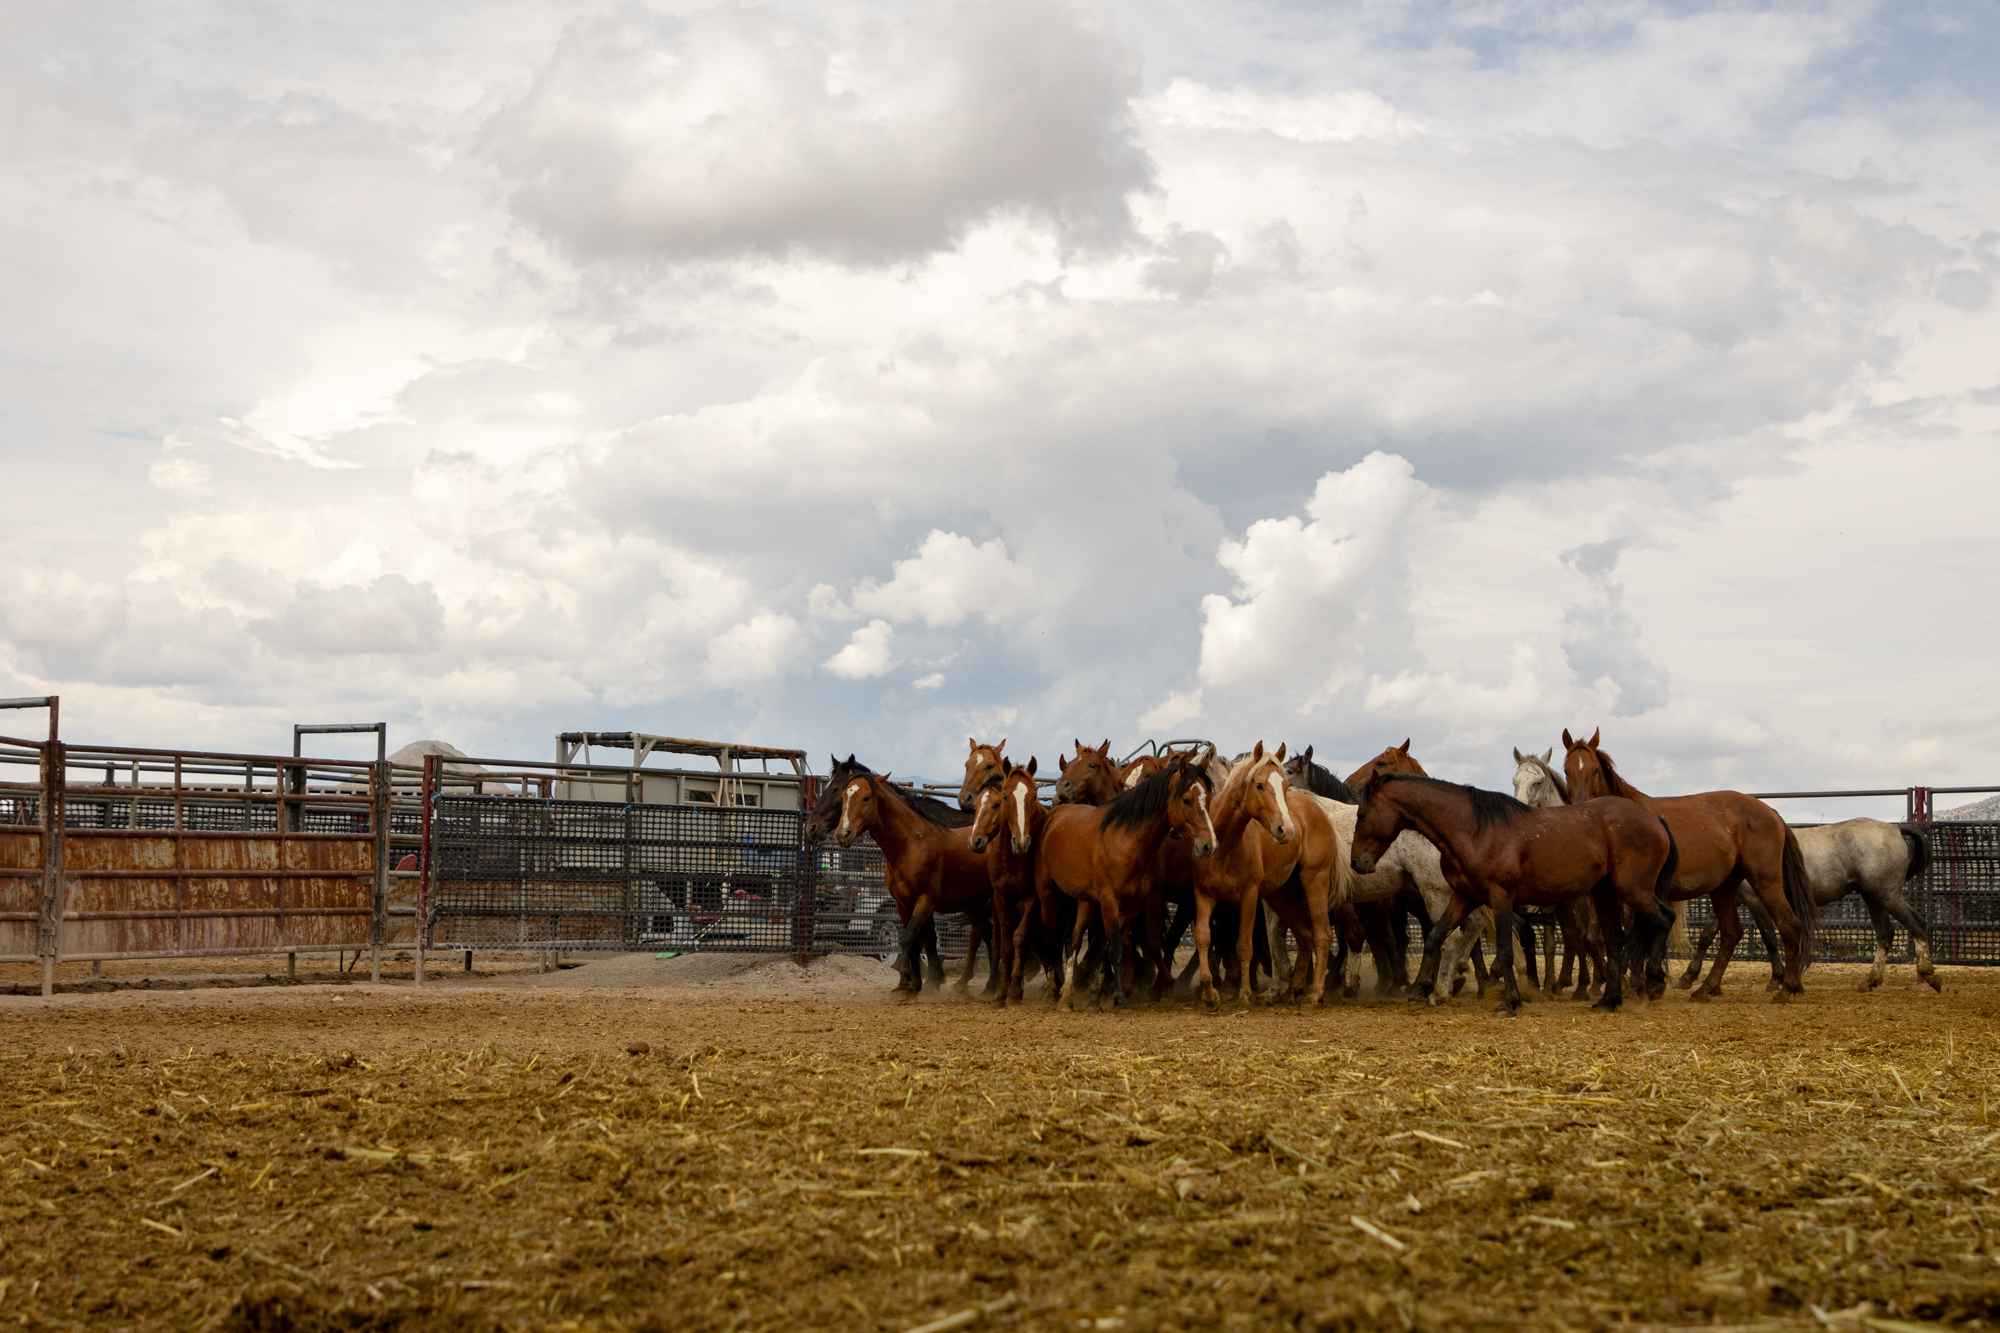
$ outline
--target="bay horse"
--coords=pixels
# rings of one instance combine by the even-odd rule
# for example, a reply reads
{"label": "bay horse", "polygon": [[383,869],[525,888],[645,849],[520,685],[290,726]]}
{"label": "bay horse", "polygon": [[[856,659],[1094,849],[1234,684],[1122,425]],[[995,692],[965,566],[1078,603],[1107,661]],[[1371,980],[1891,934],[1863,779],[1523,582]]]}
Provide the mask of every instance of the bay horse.
{"label": "bay horse", "polygon": [[[918,955],[925,929],[938,911],[963,912],[977,924],[992,897],[985,861],[970,850],[970,828],[947,826],[931,812],[908,803],[884,775],[864,773],[849,777],[838,791],[840,816],[832,837],[841,848],[850,848],[864,831],[872,837],[884,856],[884,882],[903,924],[898,947],[908,966],[908,975],[896,989],[920,994],[923,981]],[[978,942],[975,934],[959,986],[967,985],[977,960]]]}
{"label": "bay horse", "polygon": [[[1892,824],[1868,818],[1856,818],[1828,825],[1794,829],[1816,906],[1822,909],[1853,892],[1861,895],[1874,928],[1876,943],[1872,969],[1856,986],[1864,993],[1882,984],[1897,924],[1910,932],[1918,978],[1941,992],[1930,952],[1927,927],[1903,893],[1908,881],[1922,875],[1931,857],[1920,827],[1911,823]],[[1711,920],[1691,949],[1690,963],[1676,985],[1686,989],[1698,974],[1701,961],[1720,928],[1719,920]],[[1764,936],[1775,979],[1779,974],[1779,952],[1766,929]],[[1742,907],[1761,909],[1761,903],[1747,892],[1740,895]]]}
{"label": "bay horse", "polygon": [[1268,900],[1280,919],[1312,952],[1311,982],[1295,967],[1290,994],[1316,1004],[1324,994],[1331,939],[1330,912],[1336,904],[1344,908],[1354,889],[1343,848],[1325,811],[1307,794],[1291,790],[1284,767],[1285,745],[1267,754],[1261,739],[1249,754],[1235,764],[1208,812],[1216,845],[1212,856],[1197,861],[1194,868],[1196,946],[1203,1002],[1213,1009],[1220,1004],[1210,965],[1210,917],[1218,900],[1237,904],[1240,913],[1235,952],[1241,973],[1237,1004],[1248,1007],[1254,924],[1259,903]]}
{"label": "bay horse", "polygon": [[1587,741],[1576,741],[1566,729],[1562,738],[1567,752],[1564,769],[1572,804],[1612,795],[1635,801],[1668,822],[1683,853],[1671,896],[1674,901],[1708,895],[1721,925],[1721,944],[1709,975],[1690,997],[1703,1002],[1720,993],[1721,979],[1742,934],[1736,899],[1739,881],[1747,881],[1775,921],[1785,954],[1783,985],[1772,999],[1780,1003],[1803,991],[1803,970],[1814,945],[1818,913],[1797,837],[1773,808],[1739,792],[1722,790],[1675,798],[1652,798],[1623,780],[1610,756],[1599,749],[1601,729]]}
{"label": "bay horse", "polygon": [[1503,794],[1426,778],[1378,774],[1364,783],[1351,852],[1354,871],[1366,874],[1399,833],[1413,827],[1437,846],[1456,895],[1450,911],[1427,938],[1420,989],[1434,982],[1444,938],[1478,905],[1493,911],[1497,935],[1496,968],[1502,977],[1503,1001],[1495,1013],[1514,1017],[1522,1000],[1513,967],[1515,904],[1552,905],[1591,896],[1613,958],[1599,1010],[1616,1010],[1622,1001],[1621,975],[1626,943],[1618,909],[1621,903],[1633,909],[1640,949],[1664,989],[1664,966],[1651,954],[1652,937],[1672,924],[1666,901],[1679,859],[1674,837],[1666,823],[1633,801],[1613,798],[1549,809],[1533,809]]}
{"label": "bay horse", "polygon": [[[1066,896],[1079,902],[1074,934],[1081,935],[1093,908],[1103,934],[1102,950],[1111,981],[1114,1008],[1123,1005],[1122,937],[1125,924],[1145,919],[1148,944],[1156,959],[1152,996],[1157,1002],[1171,969],[1157,965],[1164,900],[1159,881],[1157,852],[1170,833],[1189,841],[1197,863],[1215,854],[1215,836],[1208,812],[1211,782],[1204,770],[1183,758],[1099,807],[1068,804],[1049,810],[1036,843],[1034,873],[1043,934],[1044,965],[1062,981],[1050,991],[1057,998],[1075,987],[1076,973],[1059,974],[1058,935],[1059,899]],[[1078,944],[1073,937],[1068,947],[1073,954]]]}
{"label": "bay horse", "polygon": [[[1021,999],[1027,936],[1038,915],[1027,908],[1036,902],[1034,868],[1036,844],[1049,812],[1039,801],[1036,758],[1032,756],[1026,765],[1017,767],[1003,758],[996,782],[987,782],[978,789],[969,849],[984,858],[992,894],[994,937],[999,947],[1000,989],[992,1002],[997,1006]],[[1017,925],[1015,919],[1016,908],[1021,909]]]}
{"label": "bay horse", "polygon": [[[802,836],[806,846],[814,846],[825,840],[838,821],[840,809],[839,794],[851,778],[872,772],[852,754],[844,761],[830,755],[829,778],[821,785],[814,805],[802,827]],[[948,827],[969,826],[972,817],[908,787],[895,785],[896,792],[906,803],[932,821]],[[926,922],[921,949],[927,958],[932,984],[943,986],[945,976],[934,922]],[[972,916],[967,958],[975,957],[983,935],[980,919]],[[897,968],[907,970],[907,961],[898,953]],[[904,981],[897,989],[908,989],[906,971]],[[969,977],[971,969],[969,964],[965,976]]]}
{"label": "bay horse", "polygon": [[969,754],[965,764],[965,774],[956,800],[961,810],[972,811],[975,806],[978,792],[990,784],[996,783],[1003,770],[1006,738],[993,745],[984,745],[968,737]]}

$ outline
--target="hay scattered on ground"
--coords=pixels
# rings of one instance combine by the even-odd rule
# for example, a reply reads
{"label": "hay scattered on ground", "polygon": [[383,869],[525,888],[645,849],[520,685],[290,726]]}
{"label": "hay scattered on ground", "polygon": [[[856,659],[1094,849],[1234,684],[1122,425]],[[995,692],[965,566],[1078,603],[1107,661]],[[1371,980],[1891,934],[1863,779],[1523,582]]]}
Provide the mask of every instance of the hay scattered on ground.
{"label": "hay scattered on ground", "polygon": [[1545,1002],[1508,1023],[1473,1005],[1411,1013],[1401,1003],[1211,1017],[1184,1007],[1117,1015],[951,1006],[768,1002],[761,997],[638,991],[226,996],[0,1010],[0,1314],[36,1322],[181,1328],[908,1328],[973,1309],[988,1327],[1609,1328],[1626,1324],[1824,1328],[1811,1306],[1989,1327],[2000,1309],[1998,987],[1954,974],[1943,997],[1907,986],[1864,997],[1815,968],[1818,989],[1782,1008],[1747,990],[1699,1009],[1682,1000],[1610,1017]]}

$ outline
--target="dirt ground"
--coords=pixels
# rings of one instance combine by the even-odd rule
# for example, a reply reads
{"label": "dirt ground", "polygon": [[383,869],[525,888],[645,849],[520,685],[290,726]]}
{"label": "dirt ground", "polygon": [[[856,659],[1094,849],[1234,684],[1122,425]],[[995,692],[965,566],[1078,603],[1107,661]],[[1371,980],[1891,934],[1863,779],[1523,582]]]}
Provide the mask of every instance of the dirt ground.
{"label": "dirt ground", "polygon": [[0,1325],[240,1330],[493,1328],[954,1329],[1832,1327],[1996,1327],[2000,1311],[2000,974],[1947,968],[1939,996],[1898,968],[1881,992],[1856,994],[1857,969],[1817,966],[1796,1003],[1771,1005],[1748,969],[1720,1002],[1695,1007],[1680,993],[1609,1016],[1566,1000],[1532,1003],[1512,1022],[1466,996],[1443,1010],[1351,1002],[1212,1015],[1181,1004],[1104,1014],[888,1000],[886,968],[843,959],[802,976],[790,962],[638,957],[550,973],[480,961],[472,978],[441,967],[425,992],[306,971],[298,987],[172,989],[224,968],[149,969],[161,986],[60,996],[0,995]]}

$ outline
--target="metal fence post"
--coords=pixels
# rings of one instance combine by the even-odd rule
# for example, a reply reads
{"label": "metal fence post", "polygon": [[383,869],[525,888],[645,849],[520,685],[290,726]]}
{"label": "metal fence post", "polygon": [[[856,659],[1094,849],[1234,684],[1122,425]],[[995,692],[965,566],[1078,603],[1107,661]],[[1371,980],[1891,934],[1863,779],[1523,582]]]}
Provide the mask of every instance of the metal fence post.
{"label": "metal fence post", "polygon": [[387,904],[390,885],[392,788],[392,766],[385,758],[372,765],[375,787],[373,813],[375,837],[375,863],[376,875],[374,911],[371,933],[371,984],[379,984],[381,979],[381,957],[386,931]]}
{"label": "metal fence post", "polygon": [[794,950],[798,965],[803,968],[807,966],[815,931],[815,917],[817,901],[817,849],[804,843],[804,825],[817,801],[817,780],[808,774],[801,783],[801,809],[799,819],[799,872],[797,876],[797,897],[794,918]]}
{"label": "metal fence post", "polygon": [[44,878],[38,948],[42,973],[42,993],[45,998],[53,996],[54,970],[59,953],[63,895],[66,768],[59,736],[59,697],[48,697],[49,735],[43,752],[41,804]]}
{"label": "metal fence post", "polygon": [[426,754],[424,758],[423,781],[421,791],[422,825],[421,851],[417,892],[414,985],[420,989],[424,984],[425,976],[426,938],[428,934],[430,894],[435,874],[433,844],[434,809],[440,765],[438,754]]}

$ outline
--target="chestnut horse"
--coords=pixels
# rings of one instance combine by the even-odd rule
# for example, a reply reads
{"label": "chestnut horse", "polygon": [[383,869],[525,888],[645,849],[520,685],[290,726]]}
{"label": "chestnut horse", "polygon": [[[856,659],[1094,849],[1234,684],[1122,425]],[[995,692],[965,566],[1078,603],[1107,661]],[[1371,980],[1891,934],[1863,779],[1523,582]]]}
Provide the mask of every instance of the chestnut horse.
{"label": "chestnut horse", "polygon": [[[1156,960],[1152,998],[1159,1000],[1169,969],[1157,965],[1165,903],[1158,875],[1160,846],[1171,833],[1189,840],[1197,862],[1215,853],[1215,838],[1208,814],[1211,784],[1206,772],[1182,759],[1101,806],[1061,805],[1048,812],[1035,848],[1035,879],[1043,933],[1044,965],[1057,976],[1059,900],[1065,895],[1078,901],[1077,934],[1086,926],[1086,907],[1094,907],[1103,933],[1103,954],[1111,978],[1114,1008],[1123,1004],[1122,939],[1124,925],[1145,918],[1149,948]],[[1074,985],[1074,972],[1050,992],[1059,997]]]}
{"label": "chestnut horse", "polygon": [[1720,993],[1721,980],[1742,932],[1737,906],[1737,884],[1747,880],[1775,921],[1785,953],[1784,985],[1772,998],[1780,1003],[1801,992],[1805,960],[1813,949],[1818,913],[1797,837],[1773,808],[1739,792],[1723,790],[1676,798],[1654,798],[1639,791],[1621,778],[1610,756],[1599,750],[1600,729],[1587,741],[1575,741],[1566,729],[1562,738],[1566,748],[1565,772],[1572,804],[1612,795],[1632,800],[1669,822],[1683,853],[1671,900],[1708,895],[1721,926],[1720,946],[1709,975],[1690,998],[1702,1002]]}
{"label": "chestnut horse", "polygon": [[1318,1003],[1325,991],[1328,956],[1332,939],[1330,910],[1346,906],[1354,886],[1344,867],[1346,857],[1329,817],[1311,795],[1291,790],[1284,766],[1285,746],[1267,754],[1261,741],[1234,766],[1208,811],[1216,846],[1212,856],[1195,862],[1196,943],[1202,999],[1211,1009],[1220,1005],[1210,963],[1210,917],[1218,900],[1236,904],[1240,912],[1235,951],[1241,974],[1236,1002],[1245,1008],[1249,1004],[1254,923],[1260,901],[1266,900],[1303,944],[1309,942],[1313,965],[1309,987],[1303,970],[1295,967],[1290,995]]}
{"label": "chestnut horse", "polygon": [[[926,927],[938,911],[964,912],[976,921],[992,898],[985,861],[971,852],[969,828],[951,828],[905,801],[884,775],[868,773],[849,778],[839,792],[840,817],[832,837],[841,848],[850,848],[864,831],[870,834],[885,858],[884,882],[903,923],[899,946],[908,966],[907,987],[913,995],[923,988],[917,953]],[[970,977],[978,953],[976,939],[968,952],[964,984]]]}
{"label": "chestnut horse", "polygon": [[1425,990],[1436,977],[1443,940],[1478,905],[1494,913],[1497,938],[1496,965],[1503,982],[1503,1001],[1496,1013],[1513,1017],[1521,999],[1513,968],[1515,904],[1555,905],[1591,895],[1609,948],[1611,968],[1598,1009],[1614,1010],[1620,1005],[1625,942],[1619,904],[1632,907],[1641,953],[1649,958],[1649,981],[1666,982],[1663,963],[1653,957],[1652,938],[1673,921],[1667,901],[1679,856],[1668,825],[1635,802],[1613,798],[1551,809],[1533,809],[1504,794],[1423,778],[1379,774],[1365,782],[1352,847],[1353,870],[1366,874],[1401,832],[1414,827],[1440,849],[1444,870],[1458,896],[1445,920],[1438,923],[1428,938],[1418,987]]}
{"label": "chestnut horse", "polygon": [[1109,756],[1110,742],[1107,738],[1098,748],[1087,747],[1078,739],[1073,758],[1060,764],[1060,773],[1055,788],[1055,804],[1103,805],[1113,799],[1124,789],[1120,776],[1120,765]]}

